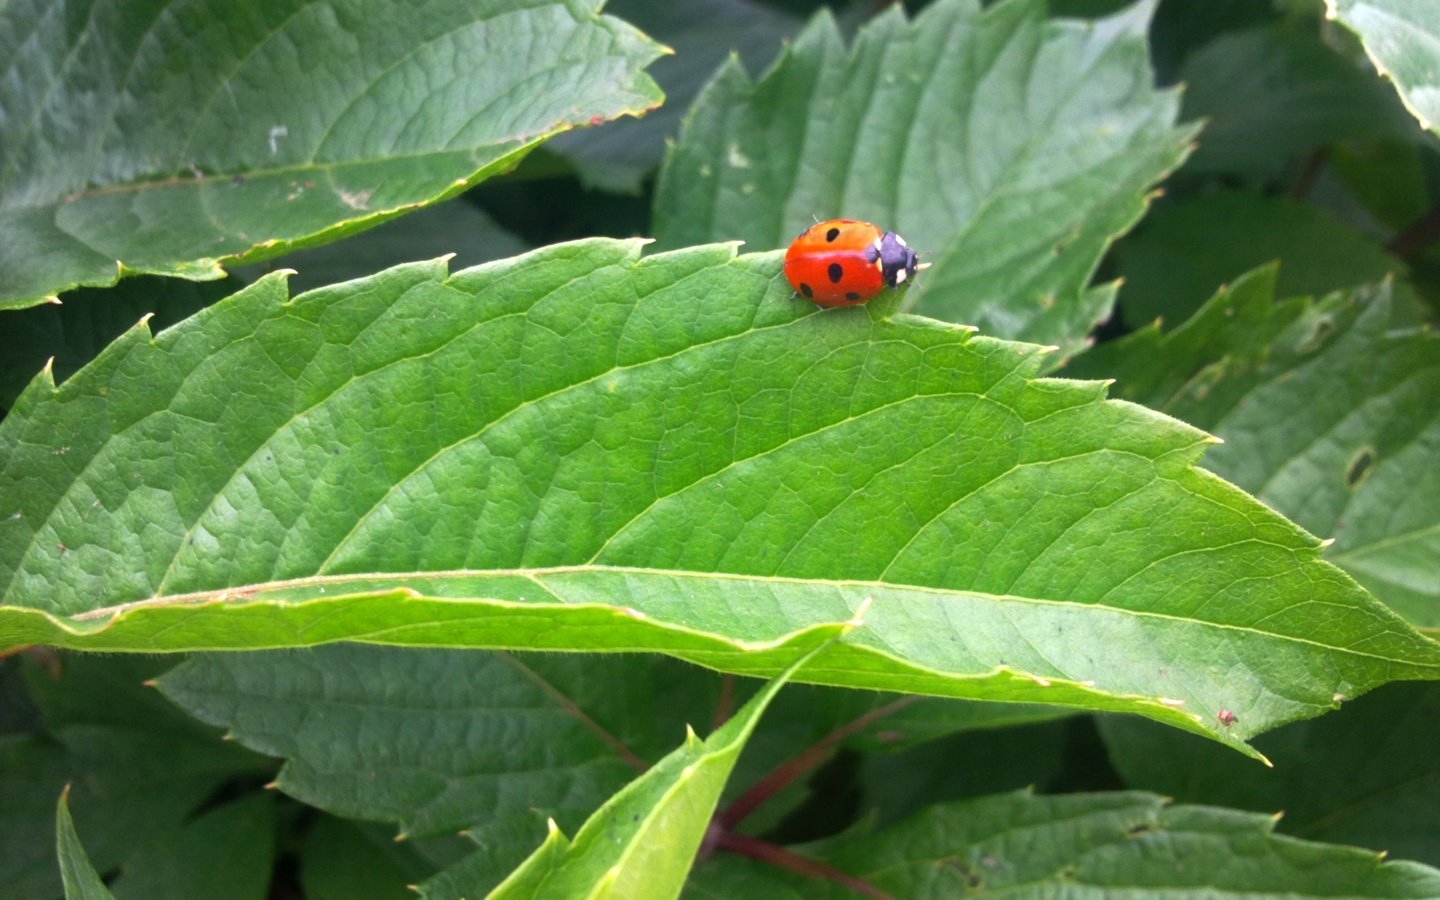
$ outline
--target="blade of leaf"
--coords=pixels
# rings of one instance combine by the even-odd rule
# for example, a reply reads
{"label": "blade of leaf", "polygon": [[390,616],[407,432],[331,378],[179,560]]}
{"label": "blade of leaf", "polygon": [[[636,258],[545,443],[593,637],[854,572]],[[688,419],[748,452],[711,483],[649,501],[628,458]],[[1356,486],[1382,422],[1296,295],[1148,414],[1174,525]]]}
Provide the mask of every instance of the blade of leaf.
{"label": "blade of leaf", "polygon": [[1440,761],[1432,749],[1440,744],[1440,684],[1401,684],[1386,686],[1326,717],[1287,726],[1257,739],[1257,747],[1275,762],[1274,768],[1260,768],[1221,748],[1132,718],[1104,717],[1098,723],[1112,763],[1129,787],[1160,792],[1181,802],[1220,805],[1263,812],[1284,809],[1278,828],[1296,837],[1362,846],[1440,866]]}
{"label": "blade of leaf", "polygon": [[764,78],[754,83],[737,63],[725,66],[697,101],[663,167],[655,201],[655,230],[662,247],[741,238],[755,249],[782,246],[817,217],[845,214],[898,230],[934,264],[908,291],[906,303],[929,316],[977,325],[987,333],[1078,348],[1090,327],[1109,312],[1113,291],[1086,287],[1107,244],[1142,215],[1145,189],[1181,163],[1195,129],[1175,127],[1179,94],[1153,90],[1145,43],[1152,2],[1097,22],[1046,21],[1043,0],[1009,0],[982,10],[975,0],[941,0],[907,23],[895,5],[862,29],[848,51],[828,13],[817,15]]}
{"label": "blade of leaf", "polygon": [[67,804],[68,789],[61,793],[56,810],[56,845],[65,892],[66,900],[114,900],[114,895],[107,889],[87,857],[75,828]]}
{"label": "blade of leaf", "polygon": [[[815,647],[772,680],[721,727],[702,742],[689,728],[684,745],[665,757],[604,804],[569,842],[554,826],[537,852],[488,896],[494,900],[546,897],[618,898],[640,900],[678,897],[732,768],[772,698],[791,677],[816,655]],[[815,637],[837,637],[851,626],[842,624],[815,631]]]}
{"label": "blade of leaf", "polygon": [[1433,463],[1440,446],[1440,336],[1425,327],[1391,330],[1393,288],[1390,284],[1335,295],[1319,302],[1300,300],[1275,303],[1273,271],[1243,279],[1208,302],[1187,324],[1167,334],[1151,328],[1077,359],[1077,374],[1119,376],[1122,393],[1212,430],[1226,441],[1207,456],[1205,464],[1316,533],[1334,537],[1325,554],[1415,624],[1440,626],[1440,583],[1435,562],[1440,556],[1440,472]]}
{"label": "blade of leaf", "polygon": [[[1164,798],[1137,792],[1036,796],[1024,791],[936,806],[879,833],[854,833],[802,849],[900,898],[942,898],[982,892],[1096,898],[1126,894],[1180,898],[1308,897],[1425,898],[1440,893],[1440,871],[1414,862],[1387,862],[1377,853],[1274,835],[1274,817],[1199,806],[1168,806]],[[761,896],[850,897],[844,891],[746,860],[716,856],[696,868],[687,897],[704,898]]]}
{"label": "blade of leaf", "polygon": [[631,657],[593,658],[410,650],[337,644],[308,651],[200,655],[158,681],[165,696],[201,720],[225,727],[240,744],[288,760],[274,784],[306,803],[347,817],[400,823],[403,836],[423,836],[470,829],[472,839],[483,843],[504,830],[533,830],[548,816],[572,828],[651,760],[665,752],[692,705],[681,713],[662,701],[662,688],[705,679],[705,674],[669,660]]}
{"label": "blade of leaf", "polygon": [[605,12],[632,24],[676,51],[654,63],[648,70],[665,93],[665,104],[641,118],[621,120],[597,129],[581,129],[557,136],[546,148],[568,159],[585,185],[639,195],[643,182],[662,161],[667,141],[672,138],[696,94],[729,54],[736,54],[751,69],[769,64],[784,42],[798,30],[801,19],[762,0],[688,0],[684,4],[668,0],[609,0]]}
{"label": "blade of leaf", "polygon": [[1367,54],[1380,72],[1393,81],[1404,104],[1426,129],[1440,135],[1440,7],[1422,0],[1326,0],[1327,14],[1358,34]]}
{"label": "blade of leaf", "polygon": [[[1140,712],[1232,742],[1394,679],[1440,673],[1440,652],[1318,557],[1320,542],[1194,464],[1212,439],[1170,418],[1105,398],[1103,384],[1037,378],[1041,348],[975,336],[968,330],[868,307],[831,316],[787,297],[776,253],[736,258],[732,247],[705,246],[639,259],[640,242],[591,239],[447,276],[441,263],[420,263],[290,299],[280,278],[266,279],[156,337],[134,329],[62,387],[33,382],[1,427],[0,564],[0,642],[44,641],[115,650],[299,646],[349,639],[448,646],[663,652],[737,673],[771,676],[793,661],[796,636],[874,599],[870,627],[833,648],[801,677],[833,684]],[[1240,715],[1243,726],[1225,729],[1213,718],[1224,707]]]}
{"label": "blade of leaf", "polygon": [[266,900],[269,894],[277,842],[277,811],[274,795],[253,791],[244,797],[211,809],[132,854],[111,887],[116,900],[156,900],[160,898],[206,898],[210,900]]}
{"label": "blade of leaf", "polygon": [[265,258],[344,236],[445,197],[516,165],[533,146],[576,125],[643,113],[662,99],[644,69],[664,48],[583,0],[429,0],[418,7],[341,0],[240,5],[216,0],[164,0],[143,4],[103,0],[24,1],[0,8],[0,58],[11,59],[14,73],[0,91],[0,308],[35,305],[72,286],[113,284],[122,274],[151,273],[203,280],[222,276],[222,266]]}

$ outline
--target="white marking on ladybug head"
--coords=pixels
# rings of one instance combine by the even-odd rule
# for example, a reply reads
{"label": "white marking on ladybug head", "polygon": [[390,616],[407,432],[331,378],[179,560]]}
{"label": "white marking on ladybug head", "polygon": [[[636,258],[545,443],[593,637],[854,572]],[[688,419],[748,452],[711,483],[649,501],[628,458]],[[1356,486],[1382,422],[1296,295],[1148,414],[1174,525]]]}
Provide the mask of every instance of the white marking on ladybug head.
{"label": "white marking on ladybug head", "polygon": [[877,238],[872,245],[877,252],[883,249],[882,240]]}
{"label": "white marking on ladybug head", "polygon": [[895,275],[895,280],[896,284],[903,284],[907,277],[907,272],[903,269],[899,269]]}
{"label": "white marking on ladybug head", "polygon": [[905,240],[900,235],[896,234],[895,238],[897,242],[900,246],[908,246]]}

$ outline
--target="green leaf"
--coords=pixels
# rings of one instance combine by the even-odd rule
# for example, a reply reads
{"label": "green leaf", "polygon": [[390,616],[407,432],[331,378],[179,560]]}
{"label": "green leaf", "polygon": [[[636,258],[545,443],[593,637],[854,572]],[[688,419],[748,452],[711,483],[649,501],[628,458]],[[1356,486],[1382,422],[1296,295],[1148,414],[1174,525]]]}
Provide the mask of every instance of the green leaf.
{"label": "green leaf", "polygon": [[91,863],[79,838],[68,808],[67,791],[61,793],[56,810],[56,844],[65,891],[66,900],[114,900],[113,894],[107,889]]}
{"label": "green leaf", "polygon": [[1340,22],[1358,34],[1367,53],[1379,71],[1394,82],[1405,105],[1427,130],[1440,134],[1440,8],[1423,0],[1326,0],[1328,16]]}
{"label": "green leaf", "polygon": [[635,774],[685,722],[659,703],[666,686],[691,680],[674,661],[651,658],[600,659],[530,654],[523,656],[338,645],[308,651],[201,655],[159,680],[165,695],[201,720],[226,727],[244,746],[288,759],[275,784],[305,802],[348,817],[401,823],[405,835],[430,835],[470,827],[474,838],[483,842],[504,831],[527,826],[532,837],[546,815],[574,825]]}
{"label": "green leaf", "polygon": [[1386,253],[1375,240],[1309,204],[1243,191],[1218,191],[1157,205],[1143,226],[1116,248],[1122,281],[1120,304],[1126,322],[1140,327],[1160,317],[1171,323],[1182,323],[1221,287],[1264,263],[1280,260],[1278,296],[1314,295],[1375,282],[1389,274],[1406,272],[1405,264]]}
{"label": "green leaf", "polygon": [[415,893],[409,888],[435,871],[405,842],[398,842],[380,826],[368,826],[320,814],[305,836],[300,852],[300,884],[306,900],[413,900]]}
{"label": "green leaf", "polygon": [[[0,644],[53,643],[102,650],[248,649],[362,639],[378,643],[561,650],[656,651],[739,674],[770,676],[789,665],[808,631],[874,601],[868,627],[827,650],[801,677],[816,683],[1137,712],[1232,742],[1397,678],[1440,675],[1440,648],[1413,633],[1336,569],[1318,561],[1320,542],[1194,464],[1212,439],[1144,408],[1104,400],[1103,384],[1038,378],[1040,350],[870,306],[834,314],[788,297],[776,253],[742,257],[719,245],[639,259],[640,241],[589,240],[446,276],[442,263],[420,263],[292,299],[279,278],[266,279],[155,337],[136,328],[60,388],[34,382],[0,428],[0,582]],[[1221,729],[1214,715],[1232,708],[1247,726]]]}
{"label": "green leaf", "polygon": [[1093,359],[1078,361],[1077,374],[1118,376],[1123,394],[1216,432],[1226,443],[1207,454],[1206,465],[1316,533],[1333,538],[1325,554],[1415,625],[1440,626],[1440,509],[1431,501],[1440,491],[1440,471],[1433,465],[1440,443],[1440,336],[1425,327],[1390,330],[1392,286],[1337,295],[1316,303],[1301,300],[1275,304],[1272,273],[1248,278],[1212,299],[1191,321],[1167,335],[1152,327],[1097,351]]}
{"label": "green leaf", "polygon": [[[572,841],[565,838],[552,821],[544,844],[511,876],[491,893],[489,898],[568,897],[641,899],[677,897],[707,830],[719,798],[738,757],[768,705],[780,688],[816,655],[813,649],[776,677],[703,742],[688,727],[685,744],[673,751],[610,799],[588,819]],[[837,636],[850,626],[839,624],[829,630]]]}
{"label": "green leaf", "polygon": [[1341,141],[1382,139],[1415,140],[1420,137],[1411,118],[1382,81],[1324,42],[1317,29],[1290,22],[1223,35],[1190,56],[1182,70],[1182,79],[1187,86],[1182,109],[1186,119],[1207,119],[1197,150],[1185,166],[1188,173],[1239,173],[1249,177],[1269,179],[1281,175],[1295,155]]}
{"label": "green leaf", "polygon": [[142,276],[126,279],[110,289],[82,289],[67,293],[62,302],[19,310],[0,310],[0,407],[9,408],[25,387],[51,360],[51,378],[65,380],[138,321],[150,315],[149,326],[159,330],[240,289],[245,282],[235,278],[196,283],[167,278]]}
{"label": "green leaf", "polygon": [[620,120],[601,128],[576,130],[556,137],[545,149],[562,155],[574,165],[581,180],[588,185],[638,195],[645,179],[662,161],[667,140],[673,137],[693,99],[729,54],[735,54],[752,71],[769,64],[781,47],[800,27],[801,19],[759,0],[688,0],[682,4],[669,0],[609,0],[605,12],[633,24],[676,51],[656,61],[648,71],[665,93],[665,104],[641,118]]}
{"label": "green leaf", "polygon": [[154,273],[200,280],[221,277],[224,265],[260,259],[346,235],[444,197],[515,165],[533,146],[576,125],[639,113],[661,101],[657,87],[641,70],[664,49],[583,0],[428,0],[419,6],[375,6],[362,0],[236,4],[212,0],[155,0],[142,4],[100,0],[21,1],[0,9],[0,55],[13,63],[0,92],[0,308],[34,305],[72,286],[113,284],[122,274]]}
{"label": "green leaf", "polygon": [[1221,805],[1265,812],[1285,810],[1278,828],[1297,837],[1363,846],[1440,866],[1440,762],[1432,749],[1440,744],[1440,685],[1400,684],[1384,687],[1320,719],[1286,726],[1258,739],[1256,744],[1275,764],[1273,768],[1259,767],[1212,744],[1130,718],[1104,717],[1099,724],[1113,764],[1129,787],[1158,791],[1182,802]]}
{"label": "green leaf", "polygon": [[54,896],[62,889],[54,862],[52,819],[55,798],[68,782],[91,858],[106,872],[125,862],[136,849],[177,826],[227,782],[237,778],[262,778],[274,769],[270,762],[232,743],[222,743],[217,734],[181,713],[156,692],[140,683],[174,662],[137,656],[115,658],[62,654],[54,670],[27,664],[26,680],[43,719],[36,732],[0,737],[0,852],[0,899]]}
{"label": "green leaf", "polygon": [[268,896],[276,847],[276,810],[273,796],[255,793],[211,810],[144,847],[130,857],[112,886],[116,900],[185,900],[202,896],[210,900],[264,900]]}
{"label": "green leaf", "polygon": [[[1308,897],[1425,898],[1440,893],[1440,871],[1413,862],[1384,862],[1378,854],[1347,847],[1307,842],[1273,834],[1273,817],[1198,806],[1168,806],[1162,797],[1138,793],[1078,794],[1048,797],[1021,792],[935,806],[882,833],[855,833],[807,848],[822,861],[899,898],[945,898],[977,893],[1096,898],[1121,895],[1184,898]],[[716,856],[697,869],[686,897],[794,896],[848,898],[855,894],[830,882],[814,881],[750,861]]]}
{"label": "green leaf", "polygon": [[1178,165],[1195,130],[1175,127],[1178,94],[1154,90],[1144,43],[1152,2],[1099,22],[1047,21],[1042,0],[1009,0],[982,11],[975,0],[940,0],[908,23],[894,6],[862,29],[848,51],[828,13],[817,15],[764,78],[754,83],[736,63],[725,67],[698,100],[662,170],[655,205],[655,236],[667,248],[709,240],[742,239],[755,249],[783,246],[817,218],[843,214],[899,231],[934,264],[907,292],[905,303],[930,316],[978,325],[983,332],[1077,348],[1092,325],[1109,313],[1113,291],[1086,287],[1107,244],[1142,215],[1145,189]]}
{"label": "green leaf", "polygon": [[331,243],[289,254],[279,260],[239,270],[238,275],[252,281],[277,267],[296,270],[290,278],[290,289],[295,293],[370,275],[389,267],[414,260],[431,258],[444,253],[454,254],[449,264],[454,268],[467,267],[522,253],[529,248],[522,239],[504,229],[490,216],[466,198],[457,198],[403,216],[341,242]]}

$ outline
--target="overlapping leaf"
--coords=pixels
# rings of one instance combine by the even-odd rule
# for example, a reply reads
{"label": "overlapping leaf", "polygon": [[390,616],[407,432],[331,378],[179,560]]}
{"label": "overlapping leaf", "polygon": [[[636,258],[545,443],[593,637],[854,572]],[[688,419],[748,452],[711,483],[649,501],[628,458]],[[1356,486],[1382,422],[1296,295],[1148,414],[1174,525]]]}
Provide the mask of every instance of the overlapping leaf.
{"label": "overlapping leaf", "polygon": [[1440,8],[1426,0],[1325,0],[1329,15],[1357,33],[1378,70],[1394,81],[1403,102],[1423,125],[1432,132],[1440,133]]}
{"label": "overlapping leaf", "polygon": [[1334,539],[1325,554],[1416,625],[1440,626],[1440,584],[1435,563],[1440,557],[1440,471],[1434,464],[1440,443],[1440,337],[1426,327],[1391,331],[1391,286],[1336,295],[1319,302],[1274,302],[1274,272],[1251,276],[1213,298],[1192,320],[1167,335],[1152,327],[1097,351],[1075,367],[1080,374],[1118,376],[1121,393],[1216,432],[1226,443],[1207,455],[1206,464],[1314,532]]}
{"label": "overlapping leaf", "polygon": [[66,796],[62,794],[56,809],[56,844],[65,891],[66,900],[114,900],[113,896],[105,886],[88,857],[77,833],[69,811]]}
{"label": "overlapping leaf", "polygon": [[[688,730],[685,742],[612,797],[588,819],[571,841],[551,823],[548,837],[529,859],[489,895],[494,900],[558,897],[612,898],[619,900],[668,900],[678,896],[708,827],[726,780],[765,710],[780,688],[816,653],[813,649],[774,679],[704,741]],[[847,626],[838,623],[830,632],[837,637]]]}
{"label": "overlapping leaf", "polygon": [[[1205,434],[1136,406],[1105,401],[1103,384],[1037,378],[1039,348],[974,336],[969,330],[866,308],[830,314],[789,298],[775,254],[740,257],[719,245],[639,259],[640,243],[594,239],[446,276],[442,263],[414,264],[290,300],[280,279],[268,279],[153,338],[140,326],[60,388],[37,379],[0,428],[0,581],[5,594],[0,640],[119,650],[296,646],[348,639],[449,646],[660,651],[728,671],[770,676],[793,661],[809,630],[873,603],[865,629],[829,649],[800,677],[822,683],[1139,712],[1231,742],[1395,678],[1436,676],[1440,653],[1319,557],[1319,541],[1192,464],[1211,441]],[[1226,707],[1245,725],[1223,729],[1213,717]]]}
{"label": "overlapping leaf", "polygon": [[450,194],[517,163],[538,142],[575,126],[640,112],[660,102],[660,92],[642,70],[663,48],[583,0],[429,0],[417,5],[373,5],[362,0],[291,0],[238,4],[212,0],[65,0],[53,3],[21,0],[0,9],[0,55],[13,75],[0,82],[0,308],[33,305],[73,286],[110,284],[127,271],[214,279],[224,266],[336,238]]}
{"label": "overlapping leaf", "polygon": [[[1384,862],[1379,854],[1346,847],[1308,842],[1273,834],[1273,817],[1198,806],[1169,806],[1159,796],[1137,793],[1082,794],[1048,797],[1019,792],[934,807],[880,833],[854,833],[808,848],[815,856],[894,898],[942,898],[978,894],[1096,898],[1119,895],[1188,898],[1304,897],[1425,898],[1440,892],[1440,871],[1412,862]],[[698,900],[750,896],[799,896],[809,898],[850,898],[850,890],[745,860],[716,857],[697,869],[685,896]]]}
{"label": "overlapping leaf", "polygon": [[986,333],[1076,347],[1114,299],[1110,291],[1086,286],[1107,243],[1141,216],[1146,189],[1179,163],[1194,129],[1175,127],[1178,94],[1153,90],[1145,43],[1151,3],[1098,22],[1047,20],[1040,0],[1010,0],[983,11],[975,0],[941,0],[907,23],[897,5],[867,25],[847,51],[831,18],[821,13],[763,79],[753,83],[737,63],[725,67],[696,103],[662,171],[655,206],[657,238],[666,246],[740,238],[756,249],[783,246],[817,218],[841,215],[866,219],[899,231],[933,263],[906,301],[930,316],[978,325]]}
{"label": "overlapping leaf", "polygon": [[1275,764],[1273,768],[1262,768],[1213,744],[1133,719],[1106,716],[1099,724],[1112,762],[1130,787],[1161,792],[1180,802],[1222,805],[1261,812],[1286,811],[1278,826],[1283,832],[1302,838],[1360,846],[1440,866],[1440,761],[1432,749],[1440,743],[1440,684],[1404,684],[1385,687],[1328,716],[1279,729],[1258,739],[1257,745]]}

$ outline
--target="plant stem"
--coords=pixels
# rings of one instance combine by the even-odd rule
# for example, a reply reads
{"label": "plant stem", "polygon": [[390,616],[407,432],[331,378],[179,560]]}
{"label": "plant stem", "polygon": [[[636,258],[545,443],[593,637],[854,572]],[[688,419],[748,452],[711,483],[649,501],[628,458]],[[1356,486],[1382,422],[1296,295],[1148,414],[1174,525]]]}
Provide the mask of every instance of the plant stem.
{"label": "plant stem", "polygon": [[718,815],[717,821],[728,832],[768,799],[788,785],[820,764],[835,745],[877,721],[918,701],[919,696],[908,696],[877,708],[835,729],[819,741],[774,768]]}
{"label": "plant stem", "polygon": [[1387,243],[1386,250],[1401,258],[1411,257],[1440,238],[1440,205],[1436,205],[1401,231]]}
{"label": "plant stem", "polygon": [[878,900],[896,900],[893,896],[874,887],[865,881],[818,861],[754,837],[733,832],[721,831],[712,843],[714,847],[810,877],[828,880],[846,887],[860,895]]}

